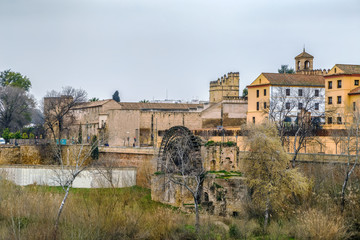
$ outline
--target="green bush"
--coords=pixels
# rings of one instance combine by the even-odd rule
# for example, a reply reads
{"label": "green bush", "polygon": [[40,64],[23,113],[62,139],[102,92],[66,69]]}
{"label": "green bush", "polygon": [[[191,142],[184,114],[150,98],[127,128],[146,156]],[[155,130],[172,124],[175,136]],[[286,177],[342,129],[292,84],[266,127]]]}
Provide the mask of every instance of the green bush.
{"label": "green bush", "polygon": [[14,133],[14,138],[17,139],[21,139],[22,137],[22,136],[20,131],[16,131],[18,132]]}
{"label": "green bush", "polygon": [[4,129],[4,130],[2,134],[2,137],[8,142],[10,138],[10,132],[8,128]]}
{"label": "green bush", "polygon": [[209,140],[206,144],[205,142],[205,146],[214,146],[215,144],[216,143],[212,140]]}
{"label": "green bush", "polygon": [[22,135],[22,139],[28,139],[29,138],[26,132],[25,131]]}
{"label": "green bush", "polygon": [[32,133],[30,133],[29,136],[30,139],[35,139],[35,135]]}

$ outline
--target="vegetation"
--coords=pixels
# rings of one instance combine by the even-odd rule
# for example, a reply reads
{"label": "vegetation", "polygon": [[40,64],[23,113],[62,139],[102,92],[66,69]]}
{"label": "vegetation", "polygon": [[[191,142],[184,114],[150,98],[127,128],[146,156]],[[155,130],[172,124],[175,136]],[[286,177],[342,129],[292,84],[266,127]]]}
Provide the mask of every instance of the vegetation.
{"label": "vegetation", "polygon": [[112,99],[116,101],[116,102],[120,102],[120,98],[118,90],[116,90],[112,96]]}
{"label": "vegetation", "polygon": [[209,140],[209,141],[205,143],[206,148],[207,147],[214,146],[220,146],[229,147],[236,146],[236,143],[232,141],[222,142],[216,142],[212,140]]}
{"label": "vegetation", "polygon": [[286,209],[288,202],[295,201],[300,197],[308,193],[309,189],[309,183],[306,178],[301,175],[296,169],[289,169],[289,160],[288,155],[284,150],[281,144],[277,129],[275,125],[259,125],[252,128],[249,132],[248,142],[250,151],[245,159],[245,169],[248,187],[252,189],[252,200],[254,204],[259,210],[264,212],[264,230],[266,231],[270,216],[278,213],[280,209]]}
{"label": "vegetation", "polygon": [[289,66],[287,65],[281,65],[281,67],[282,68],[278,69],[278,73],[281,73],[294,74],[295,72],[293,68],[289,68]]}
{"label": "vegetation", "polygon": [[24,76],[20,73],[18,72],[14,72],[9,69],[2,72],[0,72],[0,85],[3,87],[9,86],[14,87],[20,88],[26,91],[29,91],[31,87],[31,82],[28,77]]}
{"label": "vegetation", "polygon": [[94,102],[99,101],[99,98],[95,97],[91,98],[90,97],[89,102]]}
{"label": "vegetation", "polygon": [[249,89],[245,88],[244,87],[242,97],[244,98],[248,96],[248,90]]}

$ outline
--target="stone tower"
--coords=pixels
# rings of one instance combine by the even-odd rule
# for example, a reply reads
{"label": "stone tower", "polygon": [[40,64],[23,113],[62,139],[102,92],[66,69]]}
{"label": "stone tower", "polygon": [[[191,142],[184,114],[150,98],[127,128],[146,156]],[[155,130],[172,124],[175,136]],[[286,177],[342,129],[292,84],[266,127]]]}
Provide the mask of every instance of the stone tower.
{"label": "stone tower", "polygon": [[304,48],[302,53],[295,57],[295,69],[296,73],[301,72],[308,72],[313,70],[313,61],[314,57],[306,52]]}
{"label": "stone tower", "polygon": [[227,77],[226,75],[225,75],[220,78],[219,77],[217,81],[211,81],[210,84],[210,91],[209,89],[210,95],[209,102],[212,103],[216,103],[221,101],[224,99],[239,99],[239,72],[230,72]]}

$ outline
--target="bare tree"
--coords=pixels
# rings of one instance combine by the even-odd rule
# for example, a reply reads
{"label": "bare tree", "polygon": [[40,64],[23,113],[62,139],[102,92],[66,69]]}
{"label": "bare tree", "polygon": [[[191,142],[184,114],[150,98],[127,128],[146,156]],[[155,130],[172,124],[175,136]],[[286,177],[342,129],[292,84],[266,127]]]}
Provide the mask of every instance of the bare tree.
{"label": "bare tree", "polygon": [[59,208],[56,219],[55,224],[55,230],[54,234],[56,239],[60,217],[64,207],[70,191],[75,180],[83,171],[95,163],[95,161],[90,162],[92,152],[98,147],[98,140],[93,141],[91,145],[80,144],[78,145],[73,145],[66,157],[61,153],[61,144],[53,144],[55,154],[59,161],[60,165],[60,170],[55,171],[56,175],[56,179],[55,179],[62,188],[64,190],[65,194]]}
{"label": "bare tree", "polygon": [[263,109],[265,114],[267,114],[270,121],[275,123],[278,129],[281,142],[283,147],[286,140],[286,133],[291,121],[291,117],[293,117],[293,112],[296,108],[297,102],[295,98],[289,98],[286,93],[286,88],[282,87],[276,87],[270,99],[270,103],[267,103],[268,107]]}
{"label": "bare tree", "polygon": [[359,160],[359,148],[360,126],[360,114],[359,107],[355,105],[353,109],[346,109],[345,112],[344,117],[347,134],[346,140],[345,140],[347,156],[347,161],[345,169],[345,175],[341,193],[341,211],[343,212],[345,208],[346,196],[346,191],[349,180]]}
{"label": "bare tree", "polygon": [[324,97],[320,93],[316,95],[313,89],[307,88],[302,89],[302,97],[297,98],[298,111],[297,119],[295,127],[294,140],[293,147],[294,155],[292,159],[292,167],[295,167],[296,158],[300,150],[304,147],[307,140],[315,136],[315,131],[320,128],[321,121],[324,117],[325,112],[322,108],[324,105]]}
{"label": "bare tree", "polygon": [[26,124],[30,123],[32,110],[35,106],[35,101],[33,97],[23,89],[16,87],[8,86],[0,87],[0,130],[7,128],[11,130],[18,130],[22,128]]}
{"label": "bare tree", "polygon": [[163,161],[162,166],[161,166],[165,174],[165,178],[168,184],[170,182],[181,186],[188,190],[191,195],[193,199],[195,208],[196,219],[195,226],[197,232],[200,226],[200,218],[199,207],[202,189],[203,182],[205,178],[207,172],[204,168],[203,163],[200,152],[194,151],[191,138],[190,136],[183,136],[175,139],[172,143],[170,148],[171,150],[166,152],[166,161]]}
{"label": "bare tree", "polygon": [[51,134],[54,140],[58,139],[59,140],[63,137],[64,131],[68,129],[71,124],[75,119],[74,113],[71,110],[71,108],[83,102],[87,102],[87,94],[84,90],[80,89],[75,89],[71,87],[64,87],[60,92],[54,91],[48,92],[44,98],[43,106],[44,114],[44,120],[46,128]]}
{"label": "bare tree", "polygon": [[[270,103],[266,105],[269,107],[264,109],[264,113],[268,115],[270,121],[276,124],[283,148],[289,136],[294,136],[293,147],[294,155],[292,159],[292,166],[295,167],[295,163],[297,156],[307,139],[311,138],[313,136],[314,130],[320,128],[321,121],[324,117],[324,97],[320,90],[306,87],[300,88],[277,87],[273,89],[270,98]],[[291,94],[289,90],[293,91]]]}
{"label": "bare tree", "polygon": [[342,130],[333,130],[331,133],[331,138],[335,144],[335,154],[338,154],[338,147],[339,143],[345,142],[343,141],[346,139],[347,135],[346,131]]}

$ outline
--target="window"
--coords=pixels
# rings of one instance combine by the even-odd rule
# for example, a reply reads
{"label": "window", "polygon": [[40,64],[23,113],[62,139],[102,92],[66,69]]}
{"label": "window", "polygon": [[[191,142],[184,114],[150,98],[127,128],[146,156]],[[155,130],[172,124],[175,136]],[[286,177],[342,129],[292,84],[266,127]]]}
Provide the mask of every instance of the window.
{"label": "window", "polygon": [[337,117],[337,124],[342,124],[342,120],[341,117]]}
{"label": "window", "polygon": [[332,89],[332,81],[329,81],[328,84],[328,89]]}
{"label": "window", "polygon": [[286,104],[286,109],[290,109],[290,103],[288,101]]}
{"label": "window", "polygon": [[341,104],[341,96],[337,96],[337,104]]}
{"label": "window", "polygon": [[315,110],[319,110],[319,103],[315,103]]}
{"label": "window", "polygon": [[265,101],[264,103],[264,109],[268,108],[267,107],[267,103]]}
{"label": "window", "polygon": [[353,102],[353,111],[356,111],[356,102]]}
{"label": "window", "polygon": [[357,86],[359,85],[359,80],[354,80],[354,85]]}
{"label": "window", "polygon": [[328,104],[332,104],[332,97],[328,97]]}
{"label": "window", "polygon": [[332,124],[333,122],[332,121],[332,117],[328,117],[328,124]]}
{"label": "window", "polygon": [[255,117],[252,117],[252,120],[255,125]]}
{"label": "window", "polygon": [[298,91],[298,96],[302,96],[303,95],[303,91],[304,90],[300,89]]}
{"label": "window", "polygon": [[318,97],[319,95],[319,90],[317,88],[315,91],[315,97]]}
{"label": "window", "polygon": [[286,96],[290,96],[290,89],[286,89]]}
{"label": "window", "polygon": [[303,103],[298,103],[298,109],[302,109],[303,107]]}
{"label": "window", "polygon": [[266,93],[267,95],[266,89],[264,89],[264,96],[266,96]]}
{"label": "window", "polygon": [[259,96],[259,90],[256,90],[256,95],[258,99]]}
{"label": "window", "polygon": [[255,103],[257,104],[256,107],[257,110],[259,110],[259,102]]}
{"label": "window", "polygon": [[342,86],[342,81],[341,80],[337,80],[337,88],[341,88]]}

